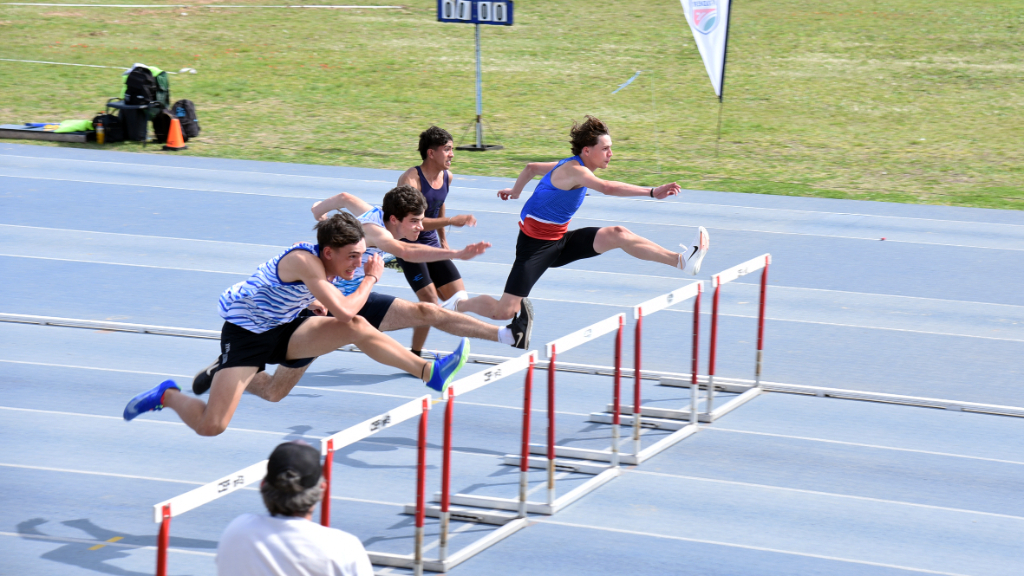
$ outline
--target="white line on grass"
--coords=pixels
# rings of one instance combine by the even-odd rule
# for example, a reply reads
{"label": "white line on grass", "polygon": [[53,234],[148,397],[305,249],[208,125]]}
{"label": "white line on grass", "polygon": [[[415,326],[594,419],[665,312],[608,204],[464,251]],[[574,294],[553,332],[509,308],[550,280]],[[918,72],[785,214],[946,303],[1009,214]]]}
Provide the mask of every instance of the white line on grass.
{"label": "white line on grass", "polygon": [[791,492],[844,499],[849,499],[887,504],[946,511],[967,514],[989,516],[1017,520],[1024,520],[1024,517],[1019,516],[948,507],[902,501],[810,490],[770,485],[717,479],[664,473],[632,469],[627,472],[643,475],[664,477],[678,479],[764,489]]}
{"label": "white line on grass", "polygon": [[942,576],[970,576],[959,573],[945,572],[899,565],[831,556],[736,543],[668,535],[655,533],[597,526],[586,524],[579,524],[539,518],[531,521],[536,523],[603,531],[615,533],[645,536],[680,541],[775,553],[863,565],[881,567]]}
{"label": "white line on grass", "polygon": [[781,438],[851,446],[922,454],[975,460],[1016,465],[1024,465],[1024,462],[1010,460],[981,457],[916,449],[912,449],[835,440],[819,438],[740,430],[717,427],[708,427],[707,430]]}

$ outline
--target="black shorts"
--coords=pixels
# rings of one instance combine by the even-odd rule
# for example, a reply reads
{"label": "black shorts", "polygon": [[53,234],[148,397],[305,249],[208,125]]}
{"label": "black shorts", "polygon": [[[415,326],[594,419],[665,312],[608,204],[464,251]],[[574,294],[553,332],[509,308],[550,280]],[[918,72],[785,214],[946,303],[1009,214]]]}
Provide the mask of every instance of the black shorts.
{"label": "black shorts", "polygon": [[559,240],[542,240],[530,237],[520,230],[516,248],[516,258],[506,283],[504,292],[519,297],[527,297],[535,284],[548,268],[557,268],[578,260],[594,257],[600,254],[594,250],[594,241],[599,227],[588,227],[569,231]]}
{"label": "black shorts", "polygon": [[257,367],[258,371],[264,371],[267,364],[277,364],[291,368],[299,368],[310,364],[315,358],[287,360],[287,351],[290,338],[299,326],[312,315],[307,309],[295,320],[262,333],[257,334],[226,321],[222,327],[220,368],[243,366]]}
{"label": "black shorts", "polygon": [[364,306],[359,310],[358,315],[362,317],[366,320],[375,328],[379,330],[382,321],[396,298],[390,295],[382,294],[375,292],[371,292]]}
{"label": "black shorts", "polygon": [[444,286],[461,278],[460,273],[452,261],[448,260],[426,263],[411,263],[398,258],[398,262],[402,268],[410,287],[416,292],[433,283],[436,287]]}

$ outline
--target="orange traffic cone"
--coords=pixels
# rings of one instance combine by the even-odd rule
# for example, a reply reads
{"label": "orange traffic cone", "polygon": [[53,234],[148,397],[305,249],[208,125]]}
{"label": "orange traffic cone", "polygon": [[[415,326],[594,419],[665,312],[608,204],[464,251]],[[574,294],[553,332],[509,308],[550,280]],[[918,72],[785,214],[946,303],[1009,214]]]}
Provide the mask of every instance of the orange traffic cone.
{"label": "orange traffic cone", "polygon": [[161,149],[165,151],[177,151],[187,149],[187,147],[184,142],[181,130],[180,121],[176,118],[172,118],[166,145]]}

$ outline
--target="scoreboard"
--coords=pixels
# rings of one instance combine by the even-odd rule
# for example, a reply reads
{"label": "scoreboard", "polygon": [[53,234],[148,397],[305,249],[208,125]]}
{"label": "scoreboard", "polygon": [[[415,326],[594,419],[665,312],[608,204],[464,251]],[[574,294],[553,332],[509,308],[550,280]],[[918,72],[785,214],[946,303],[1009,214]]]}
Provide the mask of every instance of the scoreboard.
{"label": "scoreboard", "polygon": [[497,25],[513,26],[513,0],[494,1],[490,0],[438,0],[438,22]]}

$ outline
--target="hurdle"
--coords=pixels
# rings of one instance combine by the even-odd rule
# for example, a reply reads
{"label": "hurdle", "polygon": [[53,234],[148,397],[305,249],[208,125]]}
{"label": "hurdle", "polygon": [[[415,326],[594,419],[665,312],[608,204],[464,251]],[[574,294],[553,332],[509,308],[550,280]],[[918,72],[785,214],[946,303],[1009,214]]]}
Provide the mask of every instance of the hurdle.
{"label": "hurdle", "polygon": [[[621,373],[621,349],[625,315],[620,313],[548,343],[546,347],[548,382],[547,392],[548,398],[547,408],[548,416],[547,441],[545,445],[532,444],[528,446],[530,454],[544,454],[546,458],[506,455],[505,464],[547,469],[547,508],[552,514],[618,475],[618,467],[620,462],[619,427],[614,425],[610,450],[592,450],[556,445],[556,390],[557,354],[566,352],[611,332],[616,332],[614,354],[616,369],[614,381],[613,397],[616,404],[620,403]],[[595,477],[569,493],[561,500],[556,497],[556,470],[595,475]],[[557,457],[587,460],[604,460],[611,465],[599,465],[582,462],[570,462]]]}
{"label": "hurdle", "polygon": [[[375,564],[415,569],[417,576],[423,572],[422,553],[423,529],[423,499],[425,484],[425,461],[427,416],[431,406],[430,395],[424,395],[383,414],[374,417],[321,440],[321,455],[325,456],[323,472],[327,486],[321,504],[321,524],[328,527],[330,523],[331,473],[334,451],[420,414],[418,447],[417,498],[419,512],[416,523],[415,549],[413,555],[402,555],[368,552],[371,561]],[[171,518],[182,514],[263,480],[266,475],[268,461],[267,459],[153,506],[154,522],[160,524],[157,549],[157,576],[167,576],[167,552],[169,547]]]}
{"label": "hurdle", "polygon": [[[756,397],[763,392],[761,381],[763,362],[764,327],[768,269],[771,262],[771,254],[764,254],[757,257],[713,275],[710,282],[714,290],[711,319],[706,400],[704,410],[697,417],[702,422],[712,422]],[[761,270],[754,378],[753,385],[729,402],[715,409],[715,380],[718,322],[719,300],[722,286],[741,277],[752,273]],[[663,379],[660,384],[671,386],[681,386],[677,380]],[[691,384],[696,381],[696,366]],[[672,414],[663,414],[663,417],[672,418]]]}
{"label": "hurdle", "polygon": [[[520,497],[517,514],[509,514],[496,509],[484,510],[451,505],[453,500],[450,490],[451,476],[452,432],[454,425],[454,409],[456,394],[461,396],[526,370],[524,402],[529,407],[533,373],[537,353],[532,351],[519,357],[511,359],[496,366],[457,380],[449,385],[441,400],[446,402],[443,439],[441,491],[433,497],[441,504],[425,506],[422,513],[440,519],[438,555],[436,559],[423,560],[425,569],[437,572],[446,572],[482,551],[527,526],[526,511],[527,477],[525,468],[520,473]],[[449,553],[450,521],[458,521],[501,526],[495,530],[453,553]],[[411,515],[419,513],[417,505],[406,505],[405,513]],[[523,424],[526,436],[529,429],[529,414],[527,410]],[[460,494],[453,499],[458,502]]]}
{"label": "hurdle", "polygon": [[[692,298],[694,302],[692,337],[691,374],[696,375],[698,370],[699,314],[703,282],[697,281],[670,292],[643,302],[633,308],[633,315],[636,322],[634,338],[634,366],[632,372],[634,383],[634,396],[632,406],[620,406],[614,402],[608,405],[605,412],[590,414],[588,421],[602,423],[616,423],[622,414],[628,415],[620,420],[632,426],[633,454],[623,455],[623,462],[636,465],[645,461],[698,431],[698,420],[694,417],[686,424],[678,421],[685,418],[665,418],[663,409],[642,406],[641,387],[644,372],[642,368],[642,339],[643,321],[645,317]],[[642,428],[669,430],[673,432],[646,448],[642,448],[641,433]],[[691,385],[691,407],[687,414],[697,414],[699,383],[694,376]]]}

